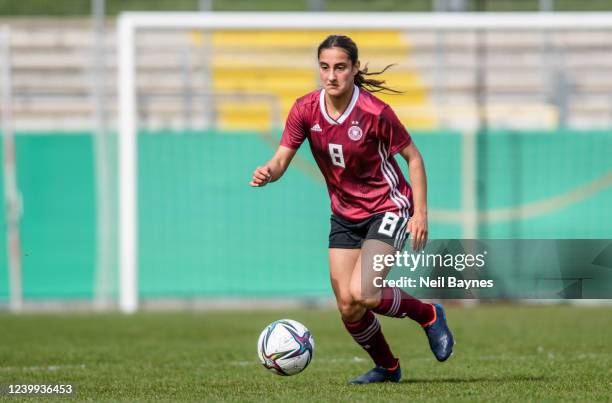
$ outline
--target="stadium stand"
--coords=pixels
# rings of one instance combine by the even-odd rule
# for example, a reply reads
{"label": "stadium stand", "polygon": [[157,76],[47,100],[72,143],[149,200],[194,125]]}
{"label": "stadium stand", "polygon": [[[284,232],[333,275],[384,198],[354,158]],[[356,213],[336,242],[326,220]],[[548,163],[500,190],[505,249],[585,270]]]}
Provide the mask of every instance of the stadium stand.
{"label": "stadium stand", "polygon": [[[280,37],[269,32],[216,32],[212,36],[199,32],[176,32],[144,32],[138,39],[138,71],[141,125],[150,128],[201,127],[213,124],[221,129],[266,128],[279,125],[296,97],[317,86],[317,78],[314,51],[324,32],[293,32]],[[528,32],[517,34],[487,34],[486,46],[488,73],[486,79],[488,108],[492,124],[503,127],[512,125],[551,128],[565,124],[576,127],[608,126],[612,118],[612,51],[612,32],[582,34],[557,32],[545,36]],[[385,74],[388,84],[405,92],[401,95],[382,95],[386,101],[392,103],[407,126],[420,129],[440,127],[474,127],[478,115],[474,100],[478,85],[475,74],[477,36],[473,33],[454,33],[442,36],[427,32],[376,32],[367,34],[351,32],[361,49],[361,59],[374,71],[392,63],[398,64]],[[93,79],[91,26],[86,19],[24,19],[10,20],[13,31],[13,68],[16,124],[18,129],[82,129],[90,126],[93,103],[89,101]],[[111,121],[115,118],[116,70],[113,23],[109,23],[107,31],[106,90]],[[208,95],[211,91],[217,96],[214,109]],[[549,49],[550,57],[542,58],[542,49]]]}

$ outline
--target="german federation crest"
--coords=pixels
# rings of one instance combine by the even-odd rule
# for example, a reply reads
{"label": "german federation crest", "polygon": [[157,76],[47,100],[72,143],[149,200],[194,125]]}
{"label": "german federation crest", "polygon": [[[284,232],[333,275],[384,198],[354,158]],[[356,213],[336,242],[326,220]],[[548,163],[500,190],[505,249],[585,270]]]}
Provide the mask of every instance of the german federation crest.
{"label": "german federation crest", "polygon": [[351,140],[356,141],[360,140],[362,138],[363,134],[362,130],[359,126],[353,125],[348,130],[348,135]]}

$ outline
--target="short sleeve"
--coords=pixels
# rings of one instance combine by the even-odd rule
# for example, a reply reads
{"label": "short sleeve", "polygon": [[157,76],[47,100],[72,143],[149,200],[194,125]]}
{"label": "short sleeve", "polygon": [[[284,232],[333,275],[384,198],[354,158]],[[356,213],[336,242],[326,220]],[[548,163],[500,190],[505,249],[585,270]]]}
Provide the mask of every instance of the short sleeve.
{"label": "short sleeve", "polygon": [[296,101],[289,112],[281,138],[280,145],[293,149],[298,149],[304,141],[306,137],[305,124],[302,112],[302,107],[298,101]]}
{"label": "short sleeve", "polygon": [[384,143],[388,145],[389,153],[391,155],[397,154],[412,142],[411,137],[404,126],[394,112],[388,105],[381,112],[379,119],[378,131],[379,130],[378,136]]}

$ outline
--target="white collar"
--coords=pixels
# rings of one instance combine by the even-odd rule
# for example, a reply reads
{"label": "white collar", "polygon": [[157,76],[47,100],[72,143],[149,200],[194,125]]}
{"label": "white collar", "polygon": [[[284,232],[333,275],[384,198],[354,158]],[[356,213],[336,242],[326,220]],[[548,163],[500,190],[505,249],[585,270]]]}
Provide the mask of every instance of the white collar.
{"label": "white collar", "polygon": [[342,124],[347,118],[350,114],[354,108],[357,102],[359,95],[360,91],[359,87],[354,85],[354,89],[351,100],[348,106],[342,115],[336,120],[333,119],[328,115],[325,104],[325,89],[321,89],[319,103],[321,112],[327,122],[333,125]]}

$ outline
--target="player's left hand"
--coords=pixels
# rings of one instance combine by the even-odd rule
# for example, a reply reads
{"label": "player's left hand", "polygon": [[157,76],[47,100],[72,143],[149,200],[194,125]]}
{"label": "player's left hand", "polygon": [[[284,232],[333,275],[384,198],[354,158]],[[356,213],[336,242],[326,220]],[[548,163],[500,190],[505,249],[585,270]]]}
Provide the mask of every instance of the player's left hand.
{"label": "player's left hand", "polygon": [[428,236],[428,232],[427,215],[422,213],[415,213],[409,220],[407,229],[411,235],[411,245],[414,252],[419,251],[425,248],[427,242]]}

